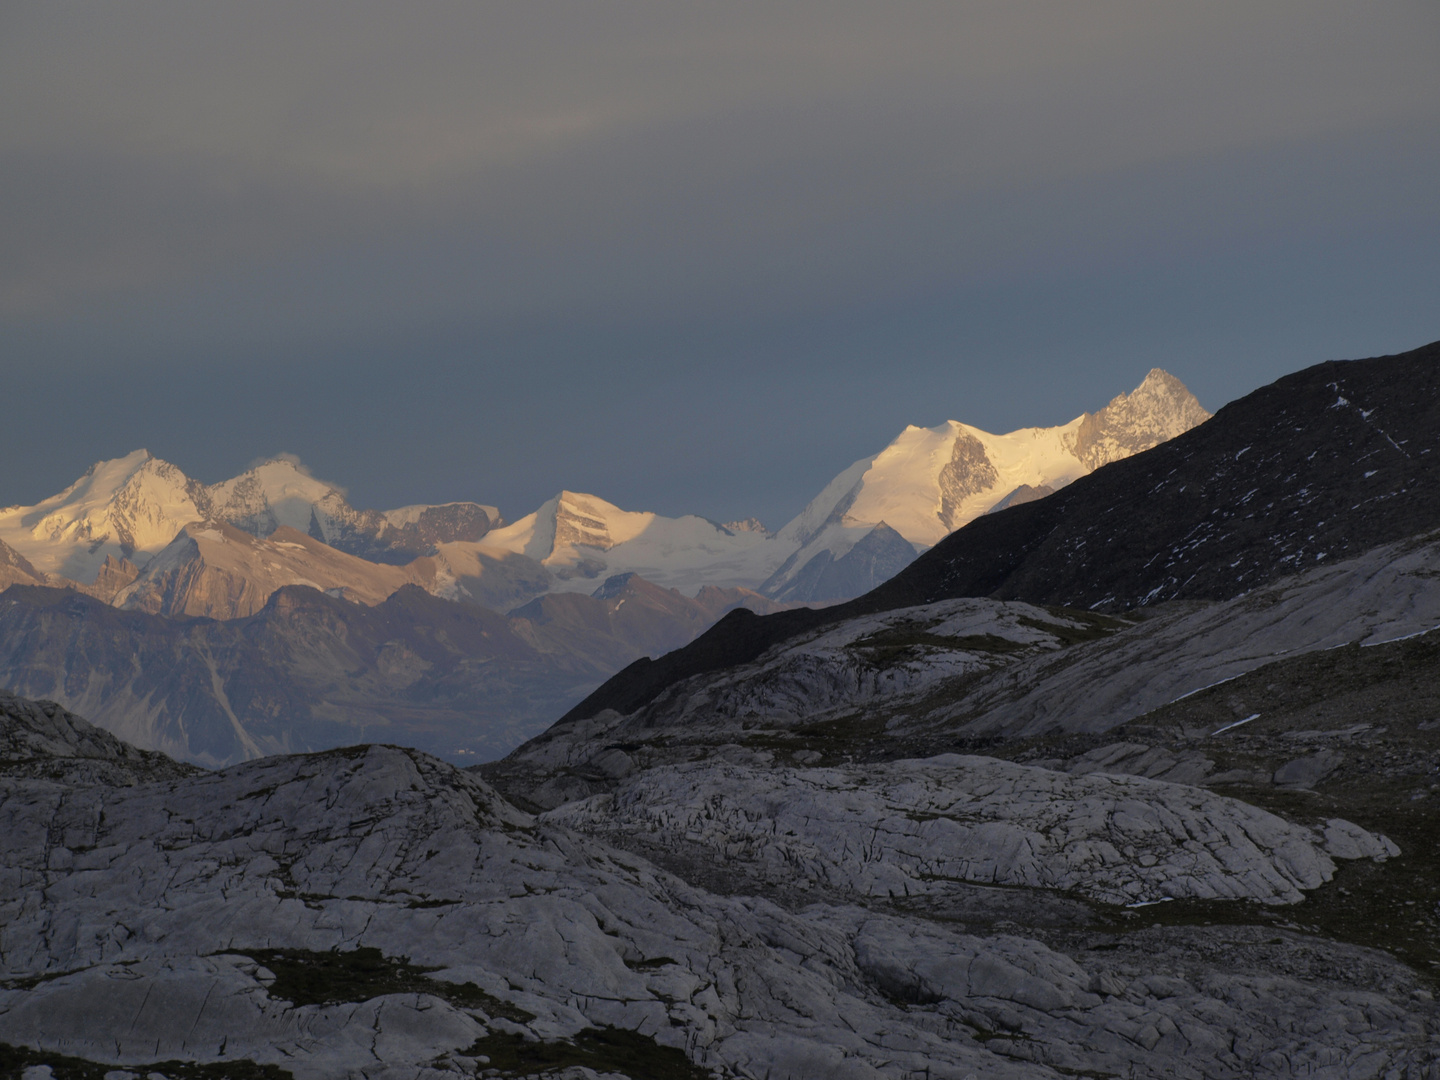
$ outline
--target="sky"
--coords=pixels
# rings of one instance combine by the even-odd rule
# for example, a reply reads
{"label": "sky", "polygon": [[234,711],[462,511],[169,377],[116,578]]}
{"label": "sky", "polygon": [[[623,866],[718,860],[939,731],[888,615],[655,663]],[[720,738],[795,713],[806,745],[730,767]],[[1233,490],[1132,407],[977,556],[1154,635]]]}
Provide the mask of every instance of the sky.
{"label": "sky", "polygon": [[765,3],[151,3],[0,3],[0,506],[33,502],[64,487],[94,462],[144,447],[209,483],[276,452],[294,453],[363,508],[473,498],[517,519],[561,488],[593,493],[629,509],[783,523],[849,463],[879,450],[906,425],[961,420],[992,431],[1062,423],[1134,387],[1155,365],[1178,375],[1210,410],[1309,363],[1405,351],[1440,336],[1440,4],[1299,2]]}

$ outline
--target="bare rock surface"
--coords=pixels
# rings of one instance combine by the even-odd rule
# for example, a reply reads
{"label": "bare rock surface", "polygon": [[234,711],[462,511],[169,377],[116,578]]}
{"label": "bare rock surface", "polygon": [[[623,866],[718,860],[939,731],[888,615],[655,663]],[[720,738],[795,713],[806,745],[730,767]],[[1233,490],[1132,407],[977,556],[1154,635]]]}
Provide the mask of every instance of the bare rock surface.
{"label": "bare rock surface", "polygon": [[1228,898],[1290,904],[1334,876],[1333,856],[1383,859],[1400,853],[1393,843],[1342,821],[1331,823],[1338,841],[1242,802],[1183,785],[1099,774],[1074,776],[987,758],[947,755],[930,759],[825,769],[767,768],[709,762],[652,769],[622,783],[617,791],[552,810],[543,819],[608,836],[640,835],[652,844],[701,845],[718,861],[746,863],[777,882],[798,876],[861,896],[909,897],[943,892],[958,881],[1071,891],[1113,905],[1173,898]]}
{"label": "bare rock surface", "polygon": [[33,701],[0,690],[0,776],[41,778],[75,784],[97,783],[122,786],[194,775],[201,771],[178,763],[160,753],[140,750],[48,701]]}
{"label": "bare rock surface", "polygon": [[1058,727],[1069,731],[1102,731],[1183,696],[1233,678],[1282,657],[1328,649],[1354,642],[1373,644],[1422,633],[1440,626],[1440,538],[1430,534],[1374,549],[1359,557],[1302,572],[1228,602],[1177,607],[1099,642],[1079,646],[1059,661],[1054,657],[1029,657],[927,716],[924,722],[968,731],[1023,735]]}
{"label": "bare rock surface", "polygon": [[[1094,959],[1018,933],[978,936],[952,924],[841,901],[788,911],[759,896],[714,896],[592,836],[517,811],[480,780],[418,752],[374,746],[251,762],[222,772],[120,788],[0,777],[0,1051],[38,1071],[68,1057],[149,1076],[165,1061],[206,1063],[250,1076],[267,1067],[298,1077],[597,1076],[717,1075],[760,1078],[1054,1078],[1064,1075],[1280,1076],[1319,1061],[1335,1076],[1436,1076],[1436,1010],[1406,1002],[1415,980],[1382,954],[1364,953],[1365,964],[1331,964],[1336,977],[1306,981],[1189,957],[1176,973],[1134,972],[1128,946]],[[298,980],[295,969],[369,958],[352,982]],[[591,1048],[584,1064],[526,1065],[525,1046]],[[648,1047],[656,1066],[610,1060],[594,1047]],[[1294,852],[1290,868],[1257,871],[1273,890],[1306,872]],[[1293,847],[1323,867],[1317,839],[1301,837]],[[1112,779],[1051,775],[1062,783],[1100,785]],[[53,734],[63,751],[86,734]]]}
{"label": "bare rock surface", "polygon": [[[895,1077],[931,1065],[935,1075],[1043,1076],[988,1052],[975,1040],[949,1042],[916,1026],[866,986],[845,935],[755,900],[713,898],[595,841],[532,821],[473,778],[422,754],[372,747],[314,756],[271,759],[208,776],[127,789],[75,788],[35,781],[4,782],[0,829],[8,839],[0,884],[0,1042],[126,1066],[173,1059],[270,1063],[300,1076],[417,1076],[473,1072],[485,1038],[512,1035],[553,1041],[595,1026],[627,1029],[731,1075]],[[266,970],[249,954],[279,949],[323,953],[370,948],[433,971],[435,992],[379,994],[355,1002],[297,1005],[269,995]],[[475,1006],[456,1006],[447,988],[468,983]]]}
{"label": "bare rock surface", "polygon": [[257,614],[278,589],[293,585],[305,585],[373,607],[408,583],[439,592],[435,560],[423,557],[403,566],[370,562],[338,550],[294,528],[282,525],[263,537],[252,535],[221,520],[187,524],[164,549],[153,557],[135,579],[109,600],[116,607],[155,614],[231,619]]}
{"label": "bare rock surface", "polygon": [[[1100,635],[1129,624],[1109,619],[1098,621],[1025,604],[981,599],[954,600],[858,618],[805,634],[770,651],[752,664],[687,682],[629,718],[610,712],[579,720],[561,722],[524,745],[509,759],[511,765],[545,771],[584,764],[610,742],[647,740],[661,728],[687,742],[726,743],[752,727],[789,728],[857,711],[899,708],[952,681],[970,682],[1019,662],[1023,657],[1057,654],[1070,639]],[[663,759],[664,753],[651,746],[647,760]]]}
{"label": "bare rock surface", "polygon": [[[1100,733],[1175,700],[1285,658],[1355,643],[1374,644],[1423,633],[1440,625],[1440,540],[1429,534],[1301,573],[1231,601],[1175,605],[1137,622],[985,598],[950,600],[855,618],[804,633],[773,647],[753,662],[685,680],[627,717],[608,712],[557,724],[510,756],[515,767],[545,770],[581,765],[606,742],[649,741],[662,731],[670,743],[718,744],[743,738],[755,729],[788,732],[861,714],[887,739],[1008,738],[1058,731]],[[1195,784],[1206,774],[1199,758],[1158,768],[1159,759],[1130,763],[1123,771]],[[651,760],[666,760],[665,751],[651,746]]]}

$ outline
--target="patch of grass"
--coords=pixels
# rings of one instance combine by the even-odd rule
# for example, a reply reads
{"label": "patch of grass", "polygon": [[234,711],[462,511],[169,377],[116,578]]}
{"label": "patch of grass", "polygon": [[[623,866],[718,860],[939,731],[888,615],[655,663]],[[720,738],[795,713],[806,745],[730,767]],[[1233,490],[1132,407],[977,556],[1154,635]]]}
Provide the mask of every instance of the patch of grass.
{"label": "patch of grass", "polygon": [[1046,607],[1047,612],[1066,622],[1052,622],[1021,616],[1016,620],[1021,624],[1056,637],[1064,647],[1096,640],[1128,628],[1134,624],[1122,619],[1094,612],[1058,607]]}
{"label": "patch of grass", "polygon": [[991,633],[953,636],[939,635],[914,627],[900,627],[883,630],[853,642],[847,647],[861,654],[864,661],[873,667],[886,668],[916,658],[922,650],[957,651],[998,655],[1010,655],[1030,650],[1032,646]]}
{"label": "patch of grass", "polygon": [[494,1033],[479,1040],[464,1052],[465,1056],[489,1057],[488,1069],[498,1070],[501,1076],[527,1075],[540,1070],[556,1070],[577,1066],[587,1067],[601,1073],[618,1071],[636,1080],[710,1080],[713,1074],[696,1065],[679,1049],[659,1045],[654,1039],[626,1029],[604,1027],[582,1031],[571,1041],[531,1042],[517,1035]]}
{"label": "patch of grass", "polygon": [[819,750],[823,753],[834,748],[831,744],[837,743],[844,744],[844,748],[869,740],[882,739],[885,734],[885,717],[875,712],[859,712],[800,726],[795,729],[795,734],[805,741],[801,745]]}
{"label": "patch of grass", "polygon": [[1440,806],[1434,797],[1415,803],[1408,798],[1414,781],[1376,779],[1362,786],[1341,785],[1312,794],[1249,786],[1221,791],[1292,819],[1307,820],[1341,817],[1387,836],[1401,848],[1401,855],[1378,863],[1370,860],[1338,861],[1334,879],[1308,894],[1301,904],[1276,912],[1310,932],[1388,952],[1434,982],[1440,979]]}
{"label": "patch of grass", "polygon": [[481,1010],[488,1015],[527,1024],[535,1015],[493,996],[471,982],[457,983],[431,978],[430,973],[440,969],[412,965],[406,960],[385,957],[378,948],[366,947],[348,951],[316,952],[296,949],[252,950],[241,953],[272,971],[276,978],[267,991],[271,997],[292,1002],[295,1006],[365,1001],[388,994],[417,993],[431,994],[461,1008]]}
{"label": "patch of grass", "polygon": [[139,1065],[123,1065],[97,1062],[70,1056],[0,1043],[0,1077],[4,1080],[19,1080],[25,1069],[38,1066],[48,1066],[57,1080],[101,1080],[111,1071],[122,1070],[142,1076],[157,1073],[173,1080],[294,1080],[291,1072],[269,1064],[262,1065],[248,1059],[234,1059],[221,1062],[201,1063],[172,1060]]}
{"label": "patch of grass", "polygon": [[1048,1066],[1054,1071],[1064,1076],[1078,1077],[1087,1080],[1122,1080],[1121,1074],[1097,1070],[1075,1069],[1065,1067],[1052,1063]]}
{"label": "patch of grass", "polygon": [[[1285,913],[1290,920],[1324,936],[1385,950],[1431,979],[1440,978],[1440,788],[1440,633],[1432,632],[1409,639],[1370,647],[1353,645],[1276,661],[1235,679],[1171,703],[1107,734],[1114,741],[1124,740],[1131,729],[1147,729],[1164,739],[1202,750],[1217,761],[1217,769],[1251,769],[1263,775],[1284,762],[1326,748],[1337,754],[1341,763],[1311,791],[1291,791],[1256,782],[1216,787],[1217,791],[1313,826],[1337,816],[1389,837],[1401,848],[1401,856],[1381,862],[1339,862],[1335,878]],[[1260,717],[1233,731],[1211,737],[1218,728],[1256,712]]]}

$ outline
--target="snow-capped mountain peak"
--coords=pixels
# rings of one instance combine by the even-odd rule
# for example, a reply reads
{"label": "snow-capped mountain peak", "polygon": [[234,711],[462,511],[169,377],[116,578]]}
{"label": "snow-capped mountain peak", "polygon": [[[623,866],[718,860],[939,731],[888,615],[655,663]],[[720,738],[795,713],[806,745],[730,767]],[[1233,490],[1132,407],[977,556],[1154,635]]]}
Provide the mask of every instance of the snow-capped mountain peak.
{"label": "snow-capped mountain peak", "polygon": [[90,584],[108,559],[129,559],[141,567],[165,548],[191,522],[225,522],[257,537],[266,538],[282,527],[292,528],[349,554],[379,562],[403,564],[447,541],[480,539],[500,518],[494,508],[471,503],[408,507],[392,513],[397,520],[373,510],[357,511],[347,502],[343,489],[316,478],[295,458],[285,454],[257,464],[236,477],[208,486],[185,475],[180,469],[142,449],[117,459],[98,462],[65,490],[32,506],[15,506],[0,511],[0,538],[41,572]]}
{"label": "snow-capped mountain peak", "polygon": [[323,516],[349,518],[357,513],[346,502],[343,490],[317,479],[299,462],[287,456],[280,456],[261,463],[234,478],[213,485],[208,489],[213,515],[257,536],[266,537],[283,525],[314,535],[318,507]]}
{"label": "snow-capped mountain peak", "polygon": [[91,580],[109,555],[144,558],[164,548],[186,523],[204,517],[205,489],[174,466],[141,449],[121,458],[95,463],[83,476],[60,493],[30,507],[10,507],[0,512],[0,536],[42,571],[84,581]]}
{"label": "snow-capped mountain peak", "polygon": [[1208,415],[1178,380],[1156,368],[1135,390],[1058,428],[1024,428],[998,435],[954,420],[932,427],[907,426],[889,445],[838,474],[794,519],[773,535],[754,519],[722,525],[701,516],[628,511],[594,495],[563,489],[533,513],[504,526],[495,507],[469,502],[408,506],[387,512],[354,509],[342,488],[317,478],[291,455],[274,457],[209,487],[143,450],[95,465],[66,490],[36,505],[0,510],[0,538],[41,575],[57,575],[90,585],[109,560],[131,560],[128,571],[108,573],[106,587],[129,580],[192,522],[224,522],[262,540],[287,527],[354,557],[401,566],[424,554],[440,557],[455,581],[471,580],[485,596],[513,598],[545,591],[591,591],[602,576],[636,572],[650,582],[691,595],[703,586],[755,588],[776,600],[809,602],[845,599],[876,585],[951,532],[992,509],[1053,492],[1102,465],[1148,448],[1198,424]]}
{"label": "snow-capped mountain peak", "polygon": [[765,579],[793,548],[760,531],[734,531],[695,514],[672,519],[652,512],[629,512],[593,495],[562,490],[533,513],[485,536],[479,545],[484,549],[522,554],[541,563],[555,575],[558,590],[593,590],[596,578],[636,571],[657,585],[691,593],[704,585],[749,587]]}
{"label": "snow-capped mountain peak", "polygon": [[[1000,504],[1056,490],[1103,465],[1153,447],[1200,423],[1209,416],[1179,380],[1159,369],[1153,369],[1132,393],[1119,395],[1098,412],[1083,414],[1066,424],[1051,428],[1031,427],[997,435],[954,420],[932,428],[909,426],[876,456],[859,460],[839,475],[777,535],[798,548],[761,588],[762,593],[784,599],[830,599],[797,591],[799,578],[821,580],[817,570],[804,571],[809,563],[824,554],[826,567],[843,559],[882,522],[920,551]],[[890,535],[881,553],[866,548],[864,562],[890,569],[905,556]],[[826,570],[824,580],[859,581],[852,570]]]}

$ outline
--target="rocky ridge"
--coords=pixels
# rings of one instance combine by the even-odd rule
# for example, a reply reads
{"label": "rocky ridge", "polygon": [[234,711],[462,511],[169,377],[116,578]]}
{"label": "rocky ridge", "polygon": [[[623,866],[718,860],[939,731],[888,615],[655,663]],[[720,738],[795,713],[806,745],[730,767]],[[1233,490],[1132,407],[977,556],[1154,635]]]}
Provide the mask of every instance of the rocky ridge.
{"label": "rocky ridge", "polygon": [[1210,416],[1181,382],[1169,373],[1157,368],[1151,370],[1139,386],[1128,395],[1118,395],[1107,405],[1093,414],[1085,414],[1077,425],[1070,445],[1073,453],[1090,471],[1145,451],[1160,443],[1176,437],[1206,421]]}
{"label": "rocky ridge", "polygon": [[167,616],[201,616],[218,619],[242,618],[259,612],[278,589],[296,585],[308,586],[364,605],[378,604],[407,584],[435,589],[438,568],[434,560],[422,557],[402,567],[369,562],[338,550],[288,526],[280,526],[262,538],[225,523],[190,523],[109,601],[116,607]]}
{"label": "rocky ridge", "polygon": [[29,584],[44,584],[44,578],[24,557],[4,542],[0,540],[0,589],[16,583]]}
{"label": "rocky ridge", "polygon": [[29,778],[73,784],[102,784],[112,786],[129,786],[196,775],[200,770],[180,764],[160,753],[140,750],[61,708],[55,702],[37,702],[0,690],[0,775],[14,779]]}
{"label": "rocky ridge", "polygon": [[[669,747],[715,745],[762,736],[796,740],[803,729],[867,730],[879,741],[921,748],[951,745],[955,739],[1031,737],[1049,732],[1101,733],[1199,690],[1231,680],[1285,656],[1398,639],[1440,627],[1440,538],[1428,533],[1342,562],[1318,567],[1227,602],[1179,604],[1125,619],[985,598],[950,600],[855,618],[800,633],[749,662],[683,680],[637,711],[584,721],[578,711],[515,753],[511,763],[579,766],[601,730],[612,741],[635,741],[665,731]],[[653,747],[646,760],[681,760]]]}
{"label": "rocky ridge", "polygon": [[1334,876],[1333,857],[1383,859],[1400,853],[1392,843],[1338,818],[1324,822],[1323,832],[1294,825],[1253,807],[1187,786],[1096,772],[1070,775],[988,758],[941,754],[932,758],[823,769],[705,762],[655,768],[626,778],[615,792],[563,805],[544,818],[624,844],[635,837],[647,844],[699,849],[722,866],[737,862],[775,886],[801,879],[854,895],[910,898],[946,892],[954,882],[1058,890],[1120,906],[1178,899],[1239,899],[1292,904]]}

